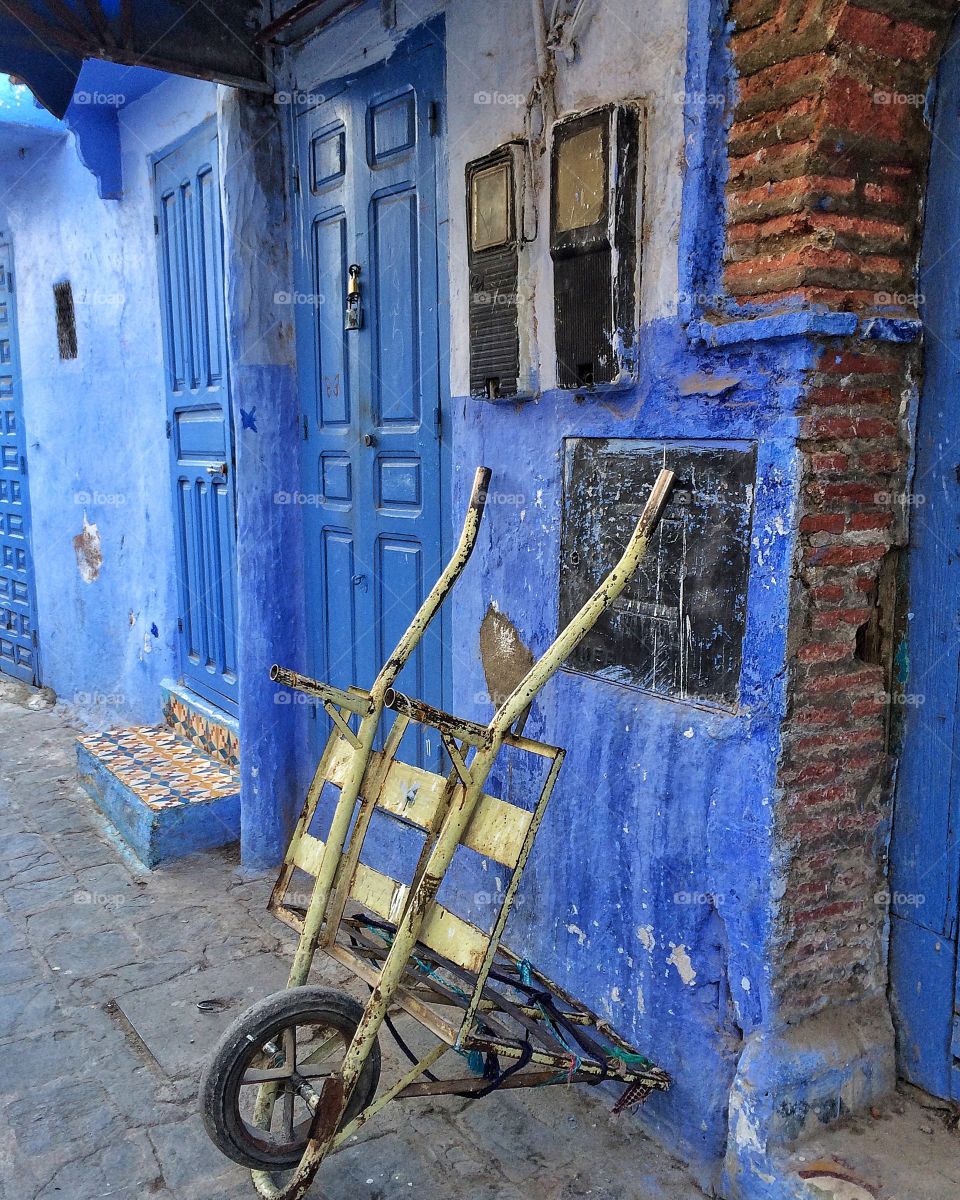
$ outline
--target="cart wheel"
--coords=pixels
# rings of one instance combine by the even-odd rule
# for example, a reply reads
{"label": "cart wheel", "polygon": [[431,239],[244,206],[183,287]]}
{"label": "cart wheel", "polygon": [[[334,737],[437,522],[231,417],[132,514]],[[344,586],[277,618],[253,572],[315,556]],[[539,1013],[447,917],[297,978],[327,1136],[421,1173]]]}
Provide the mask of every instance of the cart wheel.
{"label": "cart wheel", "polygon": [[[224,1032],[203,1073],[200,1090],[203,1122],[211,1139],[229,1159],[256,1170],[275,1171],[297,1167],[308,1142],[312,1113],[303,1095],[319,1092],[327,1076],[337,1073],[364,1011],[362,1006],[349,995],[312,986],[300,986],[276,993],[251,1006]],[[342,1124],[347,1124],[371,1102],[377,1090],[381,1064],[379,1044],[375,1042],[351,1097]],[[259,1120],[254,1108],[264,1083],[276,1086],[269,1115]]]}

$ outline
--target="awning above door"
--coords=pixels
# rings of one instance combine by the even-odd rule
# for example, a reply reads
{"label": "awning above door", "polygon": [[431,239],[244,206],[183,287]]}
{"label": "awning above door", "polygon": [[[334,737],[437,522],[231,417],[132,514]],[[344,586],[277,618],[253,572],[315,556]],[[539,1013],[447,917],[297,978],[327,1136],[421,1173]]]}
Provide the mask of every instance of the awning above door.
{"label": "awning above door", "polygon": [[266,52],[256,40],[262,17],[261,4],[240,0],[2,0],[0,7],[0,71],[15,75],[29,86],[38,100],[58,118],[62,118],[70,103],[84,59],[102,59],[129,66],[141,66],[267,92],[273,91]]}

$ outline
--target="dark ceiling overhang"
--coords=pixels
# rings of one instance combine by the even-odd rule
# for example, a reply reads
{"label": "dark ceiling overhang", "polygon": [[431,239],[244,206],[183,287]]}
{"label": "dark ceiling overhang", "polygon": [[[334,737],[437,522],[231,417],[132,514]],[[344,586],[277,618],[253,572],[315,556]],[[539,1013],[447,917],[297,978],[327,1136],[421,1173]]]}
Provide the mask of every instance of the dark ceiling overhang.
{"label": "dark ceiling overhang", "polygon": [[14,75],[29,86],[38,100],[58,118],[62,118],[70,103],[84,59],[101,59],[128,66],[142,66],[264,92],[273,92],[268,53],[257,38],[262,16],[261,4],[241,0],[0,0],[0,71]]}

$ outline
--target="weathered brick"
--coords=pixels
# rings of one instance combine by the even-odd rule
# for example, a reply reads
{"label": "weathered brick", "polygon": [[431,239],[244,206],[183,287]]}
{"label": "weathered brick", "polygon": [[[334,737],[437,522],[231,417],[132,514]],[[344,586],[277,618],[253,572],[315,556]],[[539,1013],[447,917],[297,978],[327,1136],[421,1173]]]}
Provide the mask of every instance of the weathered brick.
{"label": "weathered brick", "polygon": [[817,513],[804,516],[800,522],[800,528],[802,532],[818,532],[841,533],[845,527],[846,517],[841,513]]}
{"label": "weathered brick", "polygon": [[848,4],[844,8],[836,27],[836,37],[897,61],[905,59],[915,63],[923,62],[930,53],[937,40],[937,31],[903,20],[895,20],[879,12]]}
{"label": "weathered brick", "polygon": [[847,527],[851,530],[855,531],[884,529],[893,524],[893,514],[889,512],[858,512],[850,514],[847,518]]}
{"label": "weathered brick", "polygon": [[824,566],[835,565],[854,565],[882,559],[887,550],[886,544],[861,545],[850,546],[838,545],[809,548],[806,553],[806,561],[811,564]]}

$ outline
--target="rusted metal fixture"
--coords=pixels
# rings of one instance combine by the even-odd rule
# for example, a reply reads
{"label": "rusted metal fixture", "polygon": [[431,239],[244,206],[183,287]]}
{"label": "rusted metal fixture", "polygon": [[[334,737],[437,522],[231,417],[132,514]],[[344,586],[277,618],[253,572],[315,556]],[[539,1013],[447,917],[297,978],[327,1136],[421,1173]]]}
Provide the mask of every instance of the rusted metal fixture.
{"label": "rusted metal fixture", "polygon": [[[324,1159],[393,1099],[438,1094],[483,1095],[499,1087],[540,1086],[556,1082],[614,1080],[628,1085],[619,1106],[632,1105],[669,1086],[669,1076],[629,1045],[610,1025],[501,943],[505,926],[566,751],[517,732],[533,700],[631,578],[658,523],[674,474],[661,470],[622,557],[573,619],[499,707],[487,726],[449,714],[394,690],[394,682],[471,556],[479,528],[491,472],[480,468],[457,550],[369,691],[339,689],[275,666],[270,677],[320,699],[334,723],[269,903],[270,910],[301,935],[286,990],[252,1007],[224,1034],[205,1073],[202,1089],[205,1123],[216,1144],[230,1157],[251,1167],[254,1186],[263,1200],[297,1200],[304,1195]],[[436,900],[441,885],[461,846],[507,870],[491,927],[485,930]],[[365,839],[376,814],[394,818],[424,838],[410,882],[395,880],[361,860]],[[484,792],[493,766],[503,751],[539,759],[539,792],[531,807]],[[437,731],[451,763],[446,778],[396,758],[406,731],[414,724]],[[371,988],[364,1007],[347,996],[306,985],[318,947]],[[413,1066],[379,1094],[379,1032],[385,1022]],[[430,1069],[451,1050],[467,1057],[484,1076],[437,1078]],[[400,1011],[436,1042],[426,1051],[412,1051],[392,1022]],[[325,787],[340,790],[325,840],[311,831]],[[292,902],[297,872],[313,878],[306,909]],[[395,714],[381,750],[373,747],[385,710]]]}

